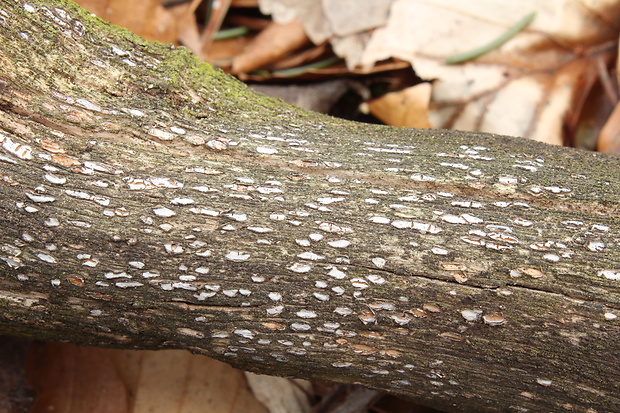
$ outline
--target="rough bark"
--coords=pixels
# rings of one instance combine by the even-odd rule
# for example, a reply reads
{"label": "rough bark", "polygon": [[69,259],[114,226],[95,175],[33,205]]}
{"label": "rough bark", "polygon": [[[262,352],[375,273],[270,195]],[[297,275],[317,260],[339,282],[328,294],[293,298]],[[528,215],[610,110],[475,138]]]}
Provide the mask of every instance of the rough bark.
{"label": "rough bark", "polygon": [[212,356],[240,368],[263,373],[362,384],[406,396],[447,411],[620,411],[619,339],[620,311],[620,174],[618,157],[554,147],[509,137],[434,130],[423,131],[354,124],[306,112],[254,93],[238,82],[192,57],[185,49],[149,43],[96,19],[67,1],[8,1],[0,3],[0,289],[0,332],[84,344],[130,348],[183,348]]}

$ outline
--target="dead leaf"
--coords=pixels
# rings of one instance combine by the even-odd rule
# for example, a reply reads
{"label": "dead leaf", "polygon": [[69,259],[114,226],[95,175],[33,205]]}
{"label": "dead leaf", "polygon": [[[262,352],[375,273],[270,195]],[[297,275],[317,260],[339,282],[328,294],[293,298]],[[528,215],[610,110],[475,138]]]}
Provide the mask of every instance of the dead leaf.
{"label": "dead leaf", "polygon": [[199,31],[194,13],[202,1],[203,0],[192,0],[192,3],[185,3],[177,5],[168,9],[171,14],[173,15],[177,23],[178,31],[176,35],[176,43],[179,43],[189,48],[195,55],[200,56],[202,49]]}
{"label": "dead leaf", "polygon": [[428,119],[428,111],[431,94],[431,85],[428,83],[421,83],[417,85],[398,92],[389,93],[368,102],[368,106],[369,112],[386,124],[396,126],[418,128],[430,128],[430,123]]}
{"label": "dead leaf", "polygon": [[394,0],[376,0],[370,1],[348,0],[322,0],[325,16],[333,30],[334,34],[341,37],[368,31],[383,24],[387,19],[391,5]]}
{"label": "dead leaf", "polygon": [[47,413],[51,411],[58,413],[119,413],[128,412],[127,395],[126,390],[105,350],[92,347],[81,347],[69,344],[55,343],[35,343],[32,347],[28,363],[27,372],[30,383],[36,392],[36,399],[30,413]]}
{"label": "dead leaf", "polygon": [[138,374],[134,370],[126,376],[136,380],[135,385],[136,393],[133,413],[164,413],[173,412],[194,413],[210,412],[247,413],[266,413],[266,411],[249,391],[243,373],[228,365],[207,357],[193,354],[180,350],[167,350],[163,351],[142,351],[136,356],[140,358]]}
{"label": "dead leaf", "polygon": [[29,381],[37,394],[31,413],[47,413],[51,411],[58,413],[160,413],[178,412],[189,413],[215,412],[242,413],[267,413],[266,409],[261,405],[249,390],[243,372],[206,356],[194,355],[184,350],[144,351],[118,350],[78,346],[60,343],[36,343],[30,352],[27,371]]}
{"label": "dead leaf", "polygon": [[272,22],[265,18],[257,18],[240,15],[226,15],[226,24],[238,27],[244,27],[252,31],[249,34],[223,39],[212,41],[205,55],[201,57],[210,63],[226,70],[230,68],[234,57],[240,54],[249,47],[251,43],[257,35],[255,32],[259,32],[267,28]]}
{"label": "dead leaf", "polygon": [[249,72],[262,67],[280,59],[281,58],[307,44],[309,40],[299,22],[295,20],[285,24],[281,24],[273,23],[259,34],[245,52],[235,57],[233,61],[232,72],[236,74]]}
{"label": "dead leaf", "polygon": [[[441,0],[394,0],[379,4],[374,0],[360,0],[347,9],[342,1],[335,7],[330,0],[319,2],[287,0],[260,0],[261,11],[272,14],[275,21],[298,18],[313,42],[320,43],[329,39],[337,55],[346,57],[348,67],[359,65],[368,68],[388,58],[399,58],[411,63],[419,77],[433,82],[432,101],[429,117],[432,127],[492,132],[526,137],[550,143],[562,144],[564,131],[575,128],[583,106],[584,99],[598,82],[596,67],[602,62],[609,64],[616,51],[620,2],[605,0],[557,0],[542,3],[532,0],[507,0],[499,3],[487,0],[467,0],[456,2]],[[535,11],[536,16],[529,26],[496,49],[470,62],[457,65],[445,65],[446,58],[474,49],[496,39],[523,17]],[[373,15],[374,20],[364,20],[364,7],[378,7],[379,11]],[[357,27],[348,20],[359,20],[364,21]]]}
{"label": "dead leaf", "polygon": [[232,65],[233,60],[236,56],[241,54],[246,49],[254,39],[255,35],[251,35],[247,36],[237,37],[215,41],[211,43],[206,53],[206,58],[209,63],[225,70],[229,69]]}
{"label": "dead leaf", "polygon": [[311,406],[308,397],[312,392],[312,384],[303,380],[295,380],[278,377],[254,374],[249,372],[244,372],[249,385],[257,399],[268,409],[270,413],[307,413],[311,411]]}
{"label": "dead leaf", "polygon": [[[473,0],[454,3],[439,1],[396,0],[392,6],[386,27],[376,29],[360,62],[365,65],[393,56],[410,61],[418,75],[425,79],[434,79],[432,110],[430,116],[433,127],[483,131],[528,137],[545,142],[558,144],[562,142],[562,120],[566,112],[571,110],[570,104],[574,94],[579,93],[580,77],[596,65],[596,57],[603,54],[607,60],[614,52],[613,43],[606,43],[615,36],[617,30],[612,23],[619,14],[620,5],[602,1],[591,1],[586,9],[579,0],[560,0],[542,3],[531,1],[505,1],[500,4]],[[535,10],[539,13],[528,28],[496,50],[469,63],[453,66],[444,64],[445,58],[481,45],[497,37],[521,17]]]}
{"label": "dead leaf", "polygon": [[275,71],[285,69],[297,67],[307,64],[310,62],[318,59],[322,56],[329,55],[328,50],[328,45],[325,43],[318,46],[303,50],[299,52],[283,58],[273,63],[270,67],[270,69]]}
{"label": "dead leaf", "polygon": [[612,153],[620,153],[620,105],[616,105],[615,108],[602,129],[599,136],[597,150],[601,152]]}
{"label": "dead leaf", "polygon": [[258,7],[258,0],[232,0],[231,6],[234,7]]}
{"label": "dead leaf", "polygon": [[394,0],[333,0],[315,1],[293,0],[259,0],[260,9],[263,14],[272,15],[273,20],[279,23],[286,23],[294,19],[299,19],[308,36],[314,44],[321,44],[329,39],[338,55],[345,58],[349,69],[353,69],[359,61],[361,53],[369,39],[368,31],[384,24],[389,13],[389,7]]}

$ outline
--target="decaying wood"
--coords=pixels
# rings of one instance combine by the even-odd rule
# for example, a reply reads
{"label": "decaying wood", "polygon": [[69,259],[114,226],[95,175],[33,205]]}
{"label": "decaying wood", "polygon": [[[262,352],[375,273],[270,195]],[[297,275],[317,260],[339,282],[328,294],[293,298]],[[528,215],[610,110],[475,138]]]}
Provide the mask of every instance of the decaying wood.
{"label": "decaying wood", "polygon": [[618,157],[554,147],[507,137],[432,130],[424,131],[360,125],[305,112],[247,90],[245,86],[191,57],[186,50],[150,43],[104,23],[66,1],[7,0],[0,3],[0,278],[1,332],[84,344],[130,348],[184,348],[218,358],[244,370],[365,385],[410,397],[446,411],[565,411],[598,412],[620,411],[620,218]]}

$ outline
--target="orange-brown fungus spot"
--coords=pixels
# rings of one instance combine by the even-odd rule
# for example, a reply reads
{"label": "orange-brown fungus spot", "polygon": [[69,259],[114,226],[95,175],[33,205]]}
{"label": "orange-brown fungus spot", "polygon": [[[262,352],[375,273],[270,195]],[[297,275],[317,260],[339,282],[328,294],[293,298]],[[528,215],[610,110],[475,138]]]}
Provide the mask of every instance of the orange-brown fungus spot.
{"label": "orange-brown fungus spot", "polygon": [[64,149],[56,142],[52,140],[46,139],[42,139],[40,142],[43,149],[51,153],[64,153]]}
{"label": "orange-brown fungus spot", "polygon": [[69,276],[65,278],[67,279],[66,280],[72,284],[80,287],[84,286],[84,280],[79,277],[73,276]]}
{"label": "orange-brown fungus spot", "polygon": [[63,166],[76,166],[81,164],[78,160],[72,157],[66,155],[58,154],[53,154],[52,157],[52,161]]}

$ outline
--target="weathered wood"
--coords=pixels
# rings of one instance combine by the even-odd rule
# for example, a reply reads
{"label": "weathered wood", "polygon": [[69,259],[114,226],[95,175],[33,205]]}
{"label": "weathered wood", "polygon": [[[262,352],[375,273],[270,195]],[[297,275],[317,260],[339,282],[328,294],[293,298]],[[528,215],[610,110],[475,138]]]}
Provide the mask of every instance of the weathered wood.
{"label": "weathered wood", "polygon": [[509,137],[434,130],[424,131],[361,125],[312,114],[256,94],[238,82],[190,56],[187,50],[149,43],[96,19],[67,1],[8,1],[0,3],[0,298],[0,332],[85,344],[131,348],[186,348],[255,372],[361,384],[400,394],[448,411],[620,411],[620,286],[620,173],[618,157],[554,147]]}

